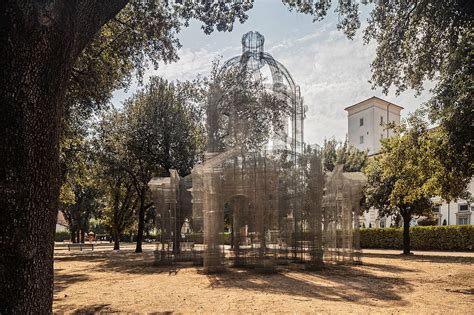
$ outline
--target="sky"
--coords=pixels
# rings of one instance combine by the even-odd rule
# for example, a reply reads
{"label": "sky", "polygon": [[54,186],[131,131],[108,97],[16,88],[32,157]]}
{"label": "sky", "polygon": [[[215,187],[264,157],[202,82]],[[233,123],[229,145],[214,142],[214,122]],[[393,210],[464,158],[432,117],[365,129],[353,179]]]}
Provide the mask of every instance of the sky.
{"label": "sky", "polygon": [[[377,96],[403,107],[402,118],[428,100],[430,96],[427,88],[420,96],[415,97],[415,92],[409,90],[396,97],[394,90],[385,96],[380,88],[373,90],[369,81],[371,75],[370,64],[375,55],[376,42],[363,45],[362,33],[360,29],[355,38],[350,40],[336,28],[337,17],[332,11],[323,21],[313,22],[311,16],[289,11],[279,0],[256,0],[253,8],[248,12],[249,18],[244,24],[236,23],[232,32],[213,32],[210,36],[203,33],[199,22],[194,22],[177,35],[183,47],[178,51],[179,61],[171,64],[161,64],[158,69],[150,69],[146,72],[145,83],[151,75],[158,75],[169,80],[193,80],[198,74],[208,75],[211,69],[211,61],[221,55],[224,61],[230,58],[241,54],[241,36],[249,31],[259,31],[265,38],[264,50],[269,53],[289,70],[295,81],[301,88],[301,93],[308,108],[306,115],[304,135],[307,144],[322,144],[324,139],[333,137],[343,141],[347,132],[347,113],[344,108],[373,96]],[[117,107],[139,87],[135,83],[126,91],[118,91],[113,94],[112,103]],[[368,8],[361,5],[361,20],[363,29],[368,15]]]}

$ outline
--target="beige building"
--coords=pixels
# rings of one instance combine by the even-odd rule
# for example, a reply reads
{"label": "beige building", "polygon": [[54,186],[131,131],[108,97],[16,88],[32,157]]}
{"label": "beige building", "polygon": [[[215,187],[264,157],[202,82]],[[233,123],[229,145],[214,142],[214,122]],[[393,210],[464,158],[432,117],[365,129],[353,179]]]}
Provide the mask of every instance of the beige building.
{"label": "beige building", "polygon": [[387,127],[387,123],[400,124],[400,114],[403,107],[389,102],[374,96],[370,98],[345,108],[348,113],[348,143],[353,146],[362,151],[368,151],[370,156],[379,152],[381,148],[380,139],[393,136],[393,130]]}
{"label": "beige building", "polygon": [[[348,140],[349,144],[362,151],[368,151],[369,155],[378,154],[381,148],[380,138],[381,139],[393,136],[393,130],[386,127],[387,122],[399,124],[403,107],[374,96],[345,108],[348,113]],[[452,202],[449,204],[437,197],[433,199],[435,205],[433,211],[437,214],[438,220],[438,225],[447,225],[474,224],[472,216],[474,205],[469,203],[469,201],[460,199]],[[379,217],[378,210],[373,208],[366,212],[362,212],[360,223],[361,227],[391,227],[394,223],[390,217]],[[469,184],[468,190],[474,195],[474,181]],[[417,224],[416,218],[413,218],[412,226]]]}

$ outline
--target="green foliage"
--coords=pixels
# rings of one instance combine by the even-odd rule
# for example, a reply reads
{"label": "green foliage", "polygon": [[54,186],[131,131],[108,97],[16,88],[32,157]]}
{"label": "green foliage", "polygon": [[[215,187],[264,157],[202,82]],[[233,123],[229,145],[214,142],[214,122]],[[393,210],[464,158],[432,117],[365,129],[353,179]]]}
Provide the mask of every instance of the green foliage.
{"label": "green foliage", "polygon": [[[418,226],[410,228],[410,236],[412,249],[419,250],[458,250],[462,251],[474,249],[474,225],[460,225],[456,226]],[[401,249],[403,243],[402,228],[362,228],[360,231],[361,248]]]}
{"label": "green foliage", "polygon": [[73,107],[87,116],[94,110],[106,106],[114,90],[128,87],[134,73],[141,82],[144,71],[150,63],[157,69],[160,62],[172,62],[178,59],[177,51],[181,46],[176,34],[184,27],[188,26],[191,19],[196,19],[202,22],[204,32],[208,34],[215,30],[222,31],[231,31],[236,20],[242,23],[247,19],[246,11],[252,7],[252,3],[199,3],[195,1],[185,1],[181,4],[165,5],[160,1],[152,1],[130,0],[118,15],[107,13],[109,8],[101,10],[102,14],[110,14],[105,24],[95,35],[79,56],[74,64],[66,99],[66,109]]}
{"label": "green foliage", "polygon": [[[202,101],[201,81],[171,83],[158,77],[152,77],[146,86],[125,103],[123,114],[126,116],[125,144],[131,170],[135,164],[137,170],[144,175],[143,170],[147,169],[156,174],[167,175],[170,169],[176,169],[182,177],[189,174],[193,166],[201,156],[205,146],[204,128],[202,121],[202,113],[199,105]],[[151,174],[148,174],[143,182],[145,186],[151,178]]]}
{"label": "green foliage", "polygon": [[359,172],[367,165],[368,157],[367,152],[360,151],[354,147],[349,145],[347,138],[343,143],[338,141],[334,138],[329,139],[325,139],[324,144],[322,150],[324,170],[331,172],[337,164],[344,164],[344,172]]}
{"label": "green foliage", "polygon": [[[473,30],[474,22],[472,1],[460,0],[378,1],[369,0],[360,2],[372,7],[364,33],[364,42],[376,41],[376,55],[371,65],[373,87],[381,87],[386,95],[393,86],[398,94],[410,88],[422,93],[424,83],[431,81],[435,83],[435,87],[430,92],[434,95],[424,106],[432,122],[439,125],[445,134],[443,144],[438,151],[442,156],[441,163],[445,169],[446,180],[442,181],[442,197],[448,201],[459,197],[459,191],[466,188],[474,174],[474,132],[472,126],[474,119],[474,103],[472,97],[472,90],[474,85],[472,73]],[[335,9],[338,15],[338,27],[350,38],[354,37],[356,31],[360,26],[358,1],[337,1]],[[323,19],[332,6],[332,1],[321,1],[284,1],[290,9],[315,16],[314,21]],[[457,183],[458,187],[453,186],[453,182]]]}
{"label": "green foliage", "polygon": [[[335,10],[338,14],[338,21],[337,28],[342,31],[350,38],[354,37],[357,29],[360,27],[359,10],[359,5],[357,1],[338,1]],[[332,5],[331,1],[324,0],[306,1],[302,1],[284,0],[283,3],[291,10],[315,16],[313,21],[321,21],[327,14]],[[370,1],[363,1],[365,4]]]}
{"label": "green foliage", "polygon": [[[185,239],[189,242],[193,242],[196,244],[203,244],[203,234],[201,233],[189,233],[191,234],[187,234]],[[228,232],[224,232],[222,235],[222,244],[226,245],[230,245],[231,243],[231,238],[232,234]]]}
{"label": "green foliage", "polygon": [[428,215],[430,216],[423,217],[417,220],[417,224],[420,226],[436,226],[438,223],[438,217],[434,215]]}
{"label": "green foliage", "polygon": [[[129,231],[138,231],[139,238],[146,229],[154,222],[147,210],[153,205],[149,197],[148,183],[153,176],[167,176],[171,169],[176,169],[182,177],[187,175],[202,153],[204,145],[204,131],[201,113],[198,105],[200,101],[200,84],[195,82],[186,82],[170,83],[157,77],[152,77],[147,85],[126,102],[121,112],[113,109],[105,113],[96,127],[93,140],[95,158],[98,163],[100,181],[105,192],[105,222],[116,236]],[[135,223],[138,213],[138,224]],[[137,251],[140,246],[137,242]]]}
{"label": "green foliage", "polygon": [[68,231],[57,231],[59,232],[55,232],[55,236],[54,238],[55,242],[62,242],[66,240],[70,240],[71,236],[70,232]]}
{"label": "green foliage", "polygon": [[431,212],[431,205],[430,198],[436,195],[437,191],[436,180],[436,175],[431,154],[431,135],[427,130],[426,125],[418,116],[412,116],[408,122],[396,128],[396,136],[382,141],[381,155],[373,158],[365,170],[368,180],[365,190],[365,208],[376,207],[381,215],[401,215],[405,220],[409,220],[413,214],[422,215]]}
{"label": "green foliage", "polygon": [[[474,106],[472,98],[473,77],[472,72],[473,12],[472,4],[467,0],[449,0],[445,1],[426,0],[422,1],[381,1],[376,4],[369,19],[369,24],[365,32],[365,41],[376,40],[377,44],[376,56],[372,64],[372,81],[374,85],[382,87],[385,93],[394,85],[398,94],[409,88],[421,91],[425,82],[429,80],[437,83],[432,90],[433,96],[425,105],[433,123],[439,124],[446,133],[447,139],[442,151],[444,168],[450,169],[457,182],[466,187],[473,175],[474,152],[472,139],[474,138],[472,123],[474,119]],[[451,194],[448,187],[445,191],[449,200]]]}

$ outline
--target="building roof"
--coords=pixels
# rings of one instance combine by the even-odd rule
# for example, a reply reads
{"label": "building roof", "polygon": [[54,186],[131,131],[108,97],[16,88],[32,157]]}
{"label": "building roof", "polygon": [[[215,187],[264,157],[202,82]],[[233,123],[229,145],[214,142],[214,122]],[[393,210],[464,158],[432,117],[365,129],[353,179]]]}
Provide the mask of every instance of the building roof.
{"label": "building roof", "polygon": [[373,96],[365,100],[359,102],[353,105],[346,107],[347,108],[343,109],[347,111],[357,106],[370,100],[376,99],[384,102],[390,105],[400,108],[400,110],[404,109],[403,107],[392,103],[375,96]]}

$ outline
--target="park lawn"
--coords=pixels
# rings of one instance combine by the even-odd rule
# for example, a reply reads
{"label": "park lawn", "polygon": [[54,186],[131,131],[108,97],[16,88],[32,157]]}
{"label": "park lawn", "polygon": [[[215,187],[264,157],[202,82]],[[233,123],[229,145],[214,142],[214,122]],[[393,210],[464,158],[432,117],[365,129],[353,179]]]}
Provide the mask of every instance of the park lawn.
{"label": "park lawn", "polygon": [[391,251],[371,251],[363,256],[363,266],[329,265],[321,271],[309,272],[285,269],[275,274],[258,274],[251,270],[229,268],[226,273],[210,275],[202,274],[201,269],[185,263],[170,267],[153,266],[153,245],[147,245],[143,254],[134,254],[132,245],[119,252],[100,247],[94,251],[72,252],[63,249],[55,251],[55,289],[53,310],[57,313],[126,312],[150,313],[157,312],[196,313],[319,313],[428,313],[471,314],[474,308],[474,254],[459,255],[454,253],[446,255],[419,254],[406,258]]}

